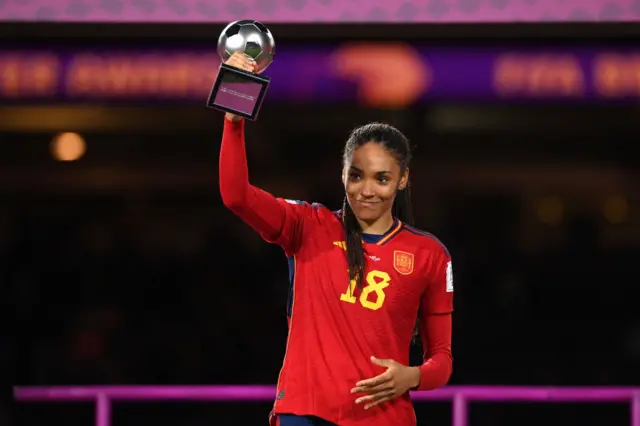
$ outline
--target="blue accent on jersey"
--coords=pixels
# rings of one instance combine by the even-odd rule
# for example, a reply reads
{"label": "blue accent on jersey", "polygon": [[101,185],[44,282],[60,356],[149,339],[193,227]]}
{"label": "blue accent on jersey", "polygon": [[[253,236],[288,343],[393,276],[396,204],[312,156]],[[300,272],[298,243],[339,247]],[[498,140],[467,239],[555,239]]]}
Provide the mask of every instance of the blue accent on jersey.
{"label": "blue accent on jersey", "polygon": [[379,242],[385,235],[367,234],[362,233],[362,237],[365,243],[371,244],[375,244]]}
{"label": "blue accent on jersey", "polygon": [[311,416],[301,416],[285,414],[278,414],[279,426],[336,426],[336,425],[323,419],[317,417]]}
{"label": "blue accent on jersey", "polygon": [[422,231],[416,228],[406,224],[405,223],[403,229],[411,233],[416,235],[425,237],[430,238],[437,242],[446,255],[447,257],[451,257],[449,252],[446,246],[434,235],[428,232]]}
{"label": "blue accent on jersey", "polygon": [[316,202],[310,203],[305,201],[290,199],[285,199],[288,203],[295,204],[305,206],[309,206],[317,210],[324,206],[321,204]]}
{"label": "blue accent on jersey", "polygon": [[295,262],[293,256],[287,258],[288,262],[289,272],[289,288],[287,304],[287,317],[291,317],[292,314],[294,290],[295,266]]}
{"label": "blue accent on jersey", "polygon": [[365,243],[374,244],[376,244],[381,240],[386,237],[392,232],[395,230],[398,224],[398,219],[396,218],[395,217],[392,225],[389,229],[388,231],[381,235],[363,233],[362,236]]}

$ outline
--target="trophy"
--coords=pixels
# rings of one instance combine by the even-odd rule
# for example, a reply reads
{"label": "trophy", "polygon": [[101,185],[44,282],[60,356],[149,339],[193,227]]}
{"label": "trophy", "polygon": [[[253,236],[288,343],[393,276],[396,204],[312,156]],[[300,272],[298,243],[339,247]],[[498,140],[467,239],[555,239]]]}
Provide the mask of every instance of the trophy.
{"label": "trophy", "polygon": [[[207,107],[239,115],[251,120],[256,120],[270,81],[269,77],[258,75],[272,63],[275,53],[275,41],[269,29],[259,22],[252,20],[241,20],[229,24],[222,32],[218,41],[217,52],[222,62],[207,102]],[[224,63],[232,54],[239,51],[243,53],[257,63],[257,73],[250,72],[230,66]]]}

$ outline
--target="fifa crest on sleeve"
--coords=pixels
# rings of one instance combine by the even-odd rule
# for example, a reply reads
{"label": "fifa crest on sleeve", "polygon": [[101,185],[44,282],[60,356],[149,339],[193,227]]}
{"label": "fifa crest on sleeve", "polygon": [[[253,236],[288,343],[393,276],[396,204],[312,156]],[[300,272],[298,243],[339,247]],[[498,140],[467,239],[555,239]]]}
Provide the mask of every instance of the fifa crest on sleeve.
{"label": "fifa crest on sleeve", "polygon": [[394,269],[399,273],[403,275],[408,275],[412,273],[414,268],[414,254],[402,251],[394,251],[394,257],[393,261]]}

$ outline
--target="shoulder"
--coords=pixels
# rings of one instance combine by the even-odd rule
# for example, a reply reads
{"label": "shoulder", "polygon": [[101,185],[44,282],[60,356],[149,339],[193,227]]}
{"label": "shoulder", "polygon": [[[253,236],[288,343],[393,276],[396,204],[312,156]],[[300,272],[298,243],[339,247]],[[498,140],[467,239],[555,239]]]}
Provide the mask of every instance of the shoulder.
{"label": "shoulder", "polygon": [[446,258],[451,258],[450,253],[446,245],[437,237],[432,233],[416,228],[403,222],[403,230],[407,236],[413,240],[416,245],[433,253],[442,255]]}
{"label": "shoulder", "polygon": [[322,204],[317,202],[309,202],[300,200],[290,199],[283,199],[278,200],[293,209],[312,216],[325,219],[335,217],[335,213],[326,207]]}
{"label": "shoulder", "polygon": [[418,229],[412,226],[404,224],[403,230],[407,236],[413,240],[412,243],[421,250],[423,254],[426,254],[423,259],[424,274],[428,277],[428,282],[434,283],[444,283],[446,286],[446,292],[441,294],[448,294],[453,292],[452,261],[450,253],[446,245],[437,237],[432,233]]}

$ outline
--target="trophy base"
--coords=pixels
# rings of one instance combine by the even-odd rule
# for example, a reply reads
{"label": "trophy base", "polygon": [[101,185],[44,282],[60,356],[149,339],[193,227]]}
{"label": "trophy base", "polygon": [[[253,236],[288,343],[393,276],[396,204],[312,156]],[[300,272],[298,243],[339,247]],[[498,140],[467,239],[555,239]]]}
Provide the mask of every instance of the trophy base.
{"label": "trophy base", "polygon": [[238,115],[246,118],[250,120],[256,120],[263,100],[270,82],[268,77],[258,75],[238,68],[232,67],[223,63],[220,66],[218,74],[213,86],[207,102],[207,107],[221,111]]}

